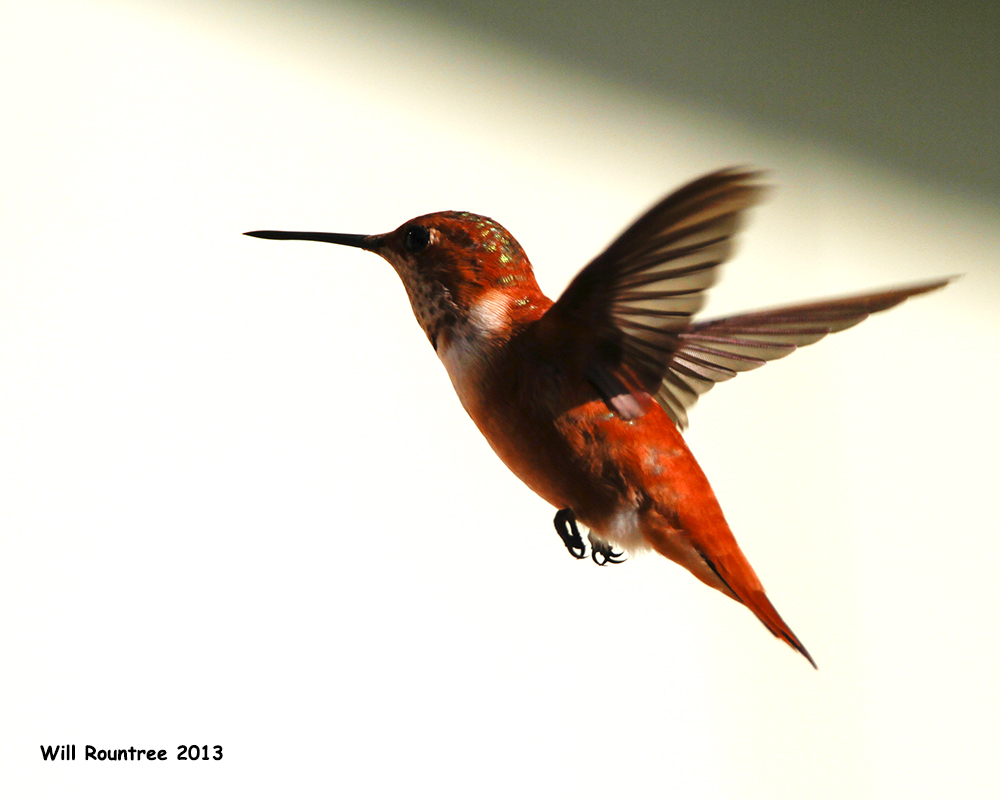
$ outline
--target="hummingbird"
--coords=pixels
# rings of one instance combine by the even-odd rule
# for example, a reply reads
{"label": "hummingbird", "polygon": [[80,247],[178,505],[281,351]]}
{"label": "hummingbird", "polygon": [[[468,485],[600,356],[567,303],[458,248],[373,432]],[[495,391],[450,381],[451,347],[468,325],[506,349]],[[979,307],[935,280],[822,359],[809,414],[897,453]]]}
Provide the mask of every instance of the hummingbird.
{"label": "hummingbird", "polygon": [[759,171],[729,167],[700,177],[656,203],[578,273],[555,302],[541,291],[525,251],[508,231],[489,217],[448,210],[415,217],[389,233],[371,235],[261,230],[245,234],[257,238],[319,241],[367,250],[387,260],[401,278],[417,321],[445,367],[463,407],[501,460],[531,489],[557,509],[553,525],[571,555],[581,560],[587,553],[577,522],[587,526],[592,559],[601,566],[622,561],[625,554],[652,550],[688,569],[699,580],[747,607],[774,634],[816,666],[816,662],[770,602],[759,579],[737,543],[708,480],[682,437],[691,406],[714,385],[860,322],[869,315],[945,285],[950,277],[851,296],[695,321],[749,211],[766,193]]}

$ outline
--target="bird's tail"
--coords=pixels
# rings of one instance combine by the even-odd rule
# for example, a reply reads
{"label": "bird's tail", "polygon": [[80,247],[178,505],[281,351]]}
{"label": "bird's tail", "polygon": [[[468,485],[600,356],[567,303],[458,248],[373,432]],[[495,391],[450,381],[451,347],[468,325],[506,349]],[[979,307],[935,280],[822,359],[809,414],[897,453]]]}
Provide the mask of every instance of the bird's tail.
{"label": "bird's tail", "polygon": [[[656,524],[648,524],[644,530],[645,538],[656,551],[683,566],[703,582],[743,604],[750,609],[769,631],[802,655],[817,669],[816,662],[770,602],[759,579],[738,545],[716,504],[714,514],[707,512],[714,504],[704,503],[700,518],[686,520],[690,525],[688,531],[664,524],[662,519]],[[654,513],[647,516],[647,522],[654,522]],[[700,535],[692,535],[691,529],[697,530]],[[711,529],[711,535],[707,535],[706,529]]]}
{"label": "bird's tail", "polygon": [[801,642],[780,615],[762,589],[748,591],[745,597],[737,596],[737,599],[749,608],[772,634],[784,641],[806,658],[814,668],[818,669],[816,663]]}

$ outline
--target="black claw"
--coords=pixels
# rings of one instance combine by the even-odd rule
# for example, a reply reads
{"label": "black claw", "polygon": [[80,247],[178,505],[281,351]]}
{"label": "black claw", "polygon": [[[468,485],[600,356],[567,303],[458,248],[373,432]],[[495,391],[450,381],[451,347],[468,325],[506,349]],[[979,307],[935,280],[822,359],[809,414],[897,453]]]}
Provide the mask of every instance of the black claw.
{"label": "black claw", "polygon": [[570,554],[576,559],[583,559],[586,555],[586,547],[577,527],[575,515],[571,508],[560,509],[555,516],[554,523],[557,532]]}
{"label": "black claw", "polygon": [[617,564],[622,563],[626,560],[624,552],[616,552],[612,546],[599,540],[594,538],[592,534],[587,535],[592,548],[591,556],[593,561],[600,566],[605,566],[608,564]]}

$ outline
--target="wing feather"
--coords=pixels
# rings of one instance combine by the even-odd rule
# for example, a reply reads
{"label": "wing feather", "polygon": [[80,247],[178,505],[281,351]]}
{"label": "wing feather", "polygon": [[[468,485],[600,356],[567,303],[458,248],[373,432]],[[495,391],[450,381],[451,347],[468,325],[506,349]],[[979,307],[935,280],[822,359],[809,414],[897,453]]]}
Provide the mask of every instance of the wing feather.
{"label": "wing feather", "polygon": [[[665,395],[678,394],[672,375],[693,364],[704,370],[705,378],[713,367],[719,369],[723,377],[693,385],[699,395],[707,391],[717,382],[734,377],[736,373],[757,368],[769,361],[784,357],[798,348],[818,341],[830,333],[841,331],[856,325],[873,313],[891,308],[910,297],[932,291],[947,284],[951,277],[878,292],[747,313],[695,323],[679,335],[680,345],[673,354],[655,399],[671,413],[672,408],[676,414],[678,403],[668,403]],[[676,398],[683,410],[675,418],[675,422],[683,427],[687,425],[686,411],[698,399],[686,392]]]}
{"label": "wing feather", "polygon": [[562,356],[580,368],[616,412],[629,419],[649,408],[648,398],[659,390],[668,364],[681,343],[678,335],[689,326],[691,317],[704,305],[705,293],[718,279],[718,267],[732,253],[732,237],[741,225],[743,212],[759,200],[764,191],[755,172],[728,168],[699,178],[665,198],[643,215],[580,272],[540,322],[541,336],[557,349],[562,342]]}
{"label": "wing feather", "polygon": [[657,203],[584,268],[538,323],[541,340],[550,353],[582,372],[600,392],[610,408],[627,420],[643,415],[655,399],[681,428],[687,426],[687,410],[712,386],[862,321],[870,314],[892,307],[909,297],[939,288],[950,278],[872,293],[753,312],[693,324],[691,319],[704,305],[706,292],[719,278],[719,267],[733,252],[733,238],[741,226],[747,210],[761,199],[765,191],[757,172],[732,167],[699,178]]}

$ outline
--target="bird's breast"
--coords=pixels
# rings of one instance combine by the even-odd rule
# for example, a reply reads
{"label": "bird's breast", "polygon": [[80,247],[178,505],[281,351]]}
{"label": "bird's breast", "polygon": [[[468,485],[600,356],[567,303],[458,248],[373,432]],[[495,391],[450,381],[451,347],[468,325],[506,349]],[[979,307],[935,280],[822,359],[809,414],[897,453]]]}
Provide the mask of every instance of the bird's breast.
{"label": "bird's breast", "polygon": [[441,333],[436,343],[436,349],[463,406],[478,424],[485,398],[483,389],[487,376],[492,370],[498,352],[509,338],[510,324],[508,313],[509,300],[502,292],[493,292],[486,295],[470,308],[469,314],[460,322]]}

